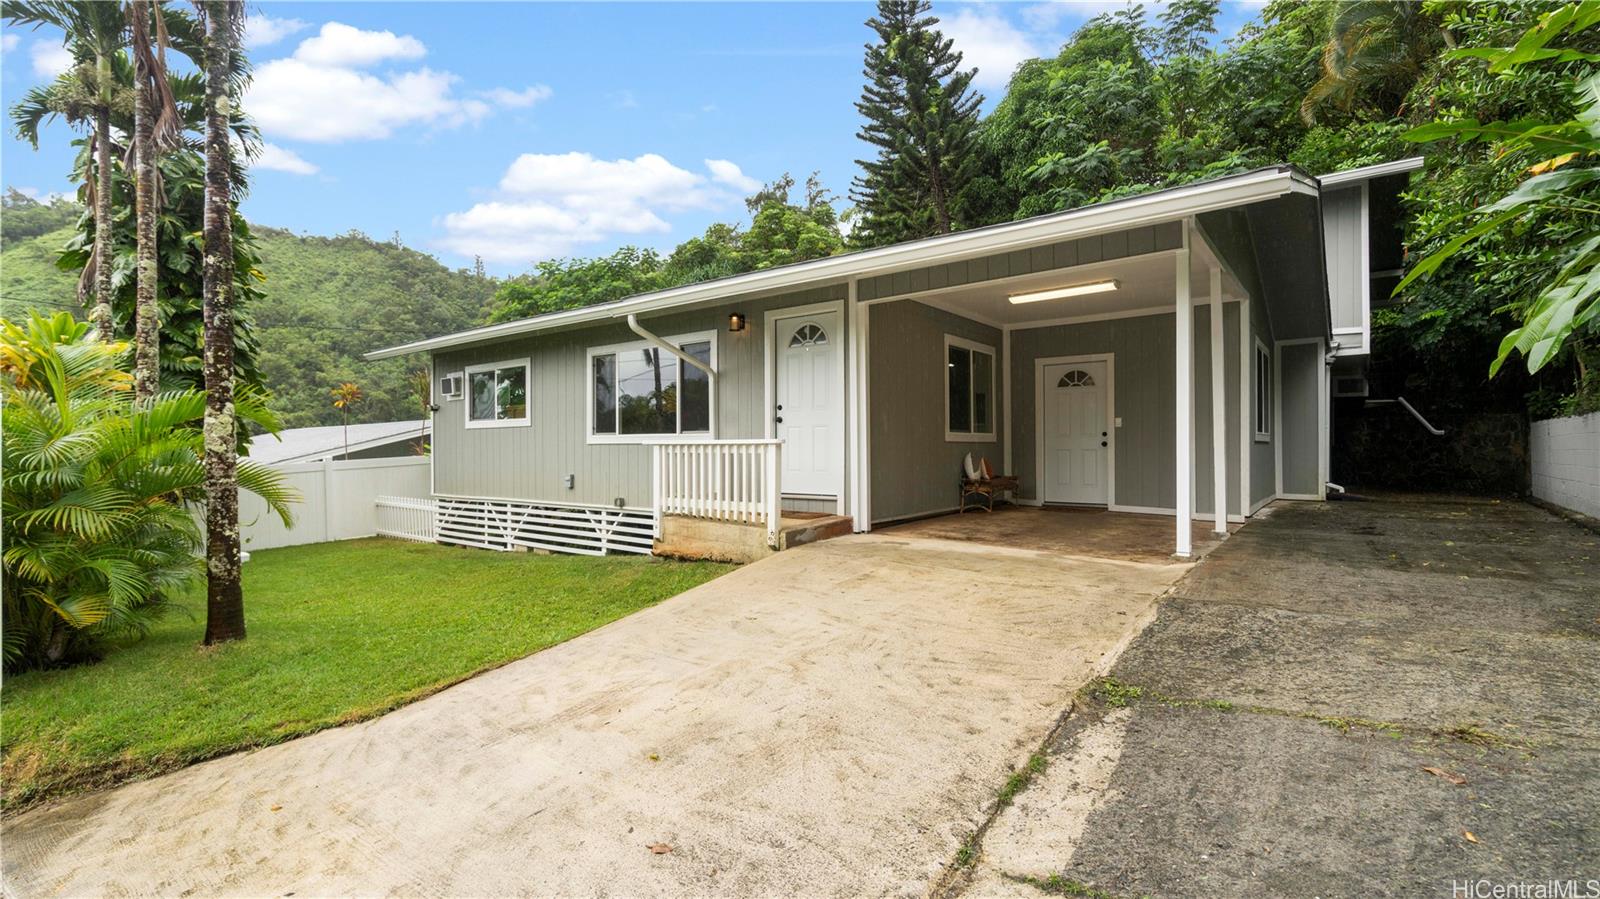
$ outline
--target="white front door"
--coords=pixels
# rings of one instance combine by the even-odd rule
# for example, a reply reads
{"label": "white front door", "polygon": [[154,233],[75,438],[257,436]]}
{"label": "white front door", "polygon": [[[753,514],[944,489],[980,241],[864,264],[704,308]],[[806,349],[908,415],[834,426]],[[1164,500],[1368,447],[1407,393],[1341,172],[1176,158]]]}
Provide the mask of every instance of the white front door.
{"label": "white front door", "polygon": [[1051,364],[1043,367],[1042,389],[1044,393],[1044,498],[1045,502],[1104,505],[1108,503],[1108,463],[1111,437],[1107,424],[1107,366],[1105,361]]}
{"label": "white front door", "polygon": [[773,330],[775,349],[775,406],[773,412],[776,436],[783,440],[781,491],[787,495],[836,496],[841,488],[843,469],[843,431],[841,365],[843,348],[839,312],[827,312],[775,319]]}

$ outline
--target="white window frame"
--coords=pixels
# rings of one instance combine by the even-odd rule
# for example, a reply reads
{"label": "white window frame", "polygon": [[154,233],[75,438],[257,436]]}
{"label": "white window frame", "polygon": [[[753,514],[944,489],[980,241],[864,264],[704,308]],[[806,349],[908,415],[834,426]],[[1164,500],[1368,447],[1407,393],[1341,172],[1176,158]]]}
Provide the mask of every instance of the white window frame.
{"label": "white window frame", "polygon": [[[638,340],[622,343],[588,348],[585,359],[585,368],[582,382],[585,386],[583,392],[586,409],[585,418],[586,444],[614,444],[635,445],[666,442],[701,442],[713,439],[718,411],[717,378],[709,378],[709,427],[707,431],[667,434],[596,434],[595,428],[594,357],[658,347],[649,341]],[[713,371],[719,371],[717,329],[667,336],[662,338],[680,349],[687,343],[708,342],[710,349],[709,365]],[[682,370],[688,363],[664,349],[660,350],[678,366],[678,384],[682,385]],[[682,405],[678,409],[678,425],[681,430]]]}
{"label": "white window frame", "polygon": [[[943,374],[943,427],[946,442],[973,443],[990,443],[996,441],[997,396],[995,390],[1000,359],[993,346],[945,333],[940,363]],[[950,430],[950,374],[949,349],[955,347],[988,354],[991,358],[989,391],[990,413],[987,431],[958,432]],[[976,391],[975,365],[969,388],[969,417],[975,410],[975,405],[972,401]]]}
{"label": "white window frame", "polygon": [[[1252,377],[1255,389],[1253,394],[1252,413],[1252,427],[1254,434],[1254,442],[1261,443],[1271,442],[1272,436],[1273,405],[1276,392],[1273,382],[1273,373],[1275,369],[1275,356],[1273,351],[1258,337],[1254,338],[1255,352],[1252,358]],[[1263,408],[1266,412],[1267,430],[1260,429]],[[1262,374],[1262,356],[1266,359],[1266,374],[1264,380]]]}
{"label": "white window frame", "polygon": [[[462,391],[464,427],[468,429],[500,428],[507,427],[528,427],[531,423],[531,410],[534,393],[534,386],[531,374],[531,357],[522,357],[491,363],[484,363],[466,366],[463,371]],[[475,373],[520,367],[524,370],[524,380],[526,392],[523,417],[512,419],[476,420],[472,418],[471,377]]]}

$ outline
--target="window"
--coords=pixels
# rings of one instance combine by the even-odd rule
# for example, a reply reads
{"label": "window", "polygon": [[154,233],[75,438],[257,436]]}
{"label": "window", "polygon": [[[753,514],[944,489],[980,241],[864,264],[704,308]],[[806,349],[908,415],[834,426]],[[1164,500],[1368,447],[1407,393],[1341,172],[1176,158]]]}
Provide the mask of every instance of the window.
{"label": "window", "polygon": [[[590,349],[589,356],[591,426],[589,442],[636,442],[637,438],[709,433],[712,414],[711,382],[705,371],[679,360],[677,356],[650,343],[642,342]],[[714,368],[713,331],[699,334],[668,338],[692,357]]]}
{"label": "window", "polygon": [[1072,369],[1062,375],[1058,382],[1057,386],[1061,388],[1092,387],[1095,383],[1093,377],[1087,372],[1080,369]]}
{"label": "window", "polygon": [[951,441],[988,441],[994,439],[994,418],[993,413],[995,353],[994,348],[946,334],[945,342],[946,410],[946,440]]}
{"label": "window", "polygon": [[1264,442],[1271,440],[1272,402],[1271,394],[1272,374],[1272,352],[1258,338],[1255,342],[1255,390],[1254,421],[1255,441]]}
{"label": "window", "polygon": [[467,410],[466,427],[471,428],[513,426],[526,426],[529,422],[528,399],[529,373],[529,361],[524,359],[467,367],[466,372]]}

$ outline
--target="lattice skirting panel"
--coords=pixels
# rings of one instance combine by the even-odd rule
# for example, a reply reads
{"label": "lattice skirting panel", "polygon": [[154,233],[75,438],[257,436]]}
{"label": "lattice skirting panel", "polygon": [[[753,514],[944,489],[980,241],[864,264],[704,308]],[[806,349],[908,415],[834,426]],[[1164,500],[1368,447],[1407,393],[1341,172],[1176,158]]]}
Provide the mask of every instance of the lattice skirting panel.
{"label": "lattice skirting panel", "polygon": [[655,520],[652,510],[502,500],[438,497],[435,525],[436,539],[442,543],[505,551],[520,547],[594,556],[609,553],[650,554],[653,544]]}

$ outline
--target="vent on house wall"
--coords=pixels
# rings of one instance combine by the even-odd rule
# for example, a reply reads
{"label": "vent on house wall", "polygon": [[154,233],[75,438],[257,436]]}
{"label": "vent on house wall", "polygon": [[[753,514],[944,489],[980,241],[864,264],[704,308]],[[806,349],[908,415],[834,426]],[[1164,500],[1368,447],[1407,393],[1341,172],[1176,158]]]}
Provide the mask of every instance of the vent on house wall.
{"label": "vent on house wall", "polygon": [[1365,397],[1369,395],[1368,382],[1364,376],[1335,376],[1334,381],[1334,397]]}
{"label": "vent on house wall", "polygon": [[463,373],[452,373],[439,378],[439,394],[441,399],[453,400],[462,398],[463,392]]}

